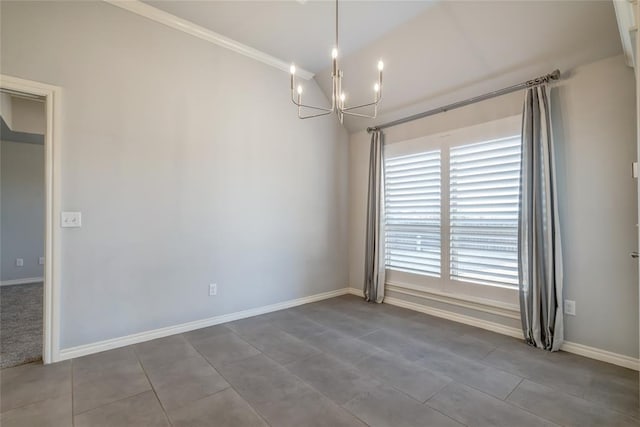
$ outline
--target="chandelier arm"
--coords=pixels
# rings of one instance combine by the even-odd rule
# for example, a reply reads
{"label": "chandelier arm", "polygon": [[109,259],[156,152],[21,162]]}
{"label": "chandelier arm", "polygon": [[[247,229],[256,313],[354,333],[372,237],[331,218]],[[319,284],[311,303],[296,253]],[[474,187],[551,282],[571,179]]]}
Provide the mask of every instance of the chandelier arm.
{"label": "chandelier arm", "polygon": [[301,116],[298,112],[298,118],[301,119],[306,119],[323,116],[331,114],[334,111],[325,111],[327,112],[311,115],[305,116]]}
{"label": "chandelier arm", "polygon": [[319,107],[315,106],[307,105],[302,103],[298,103],[294,98],[292,93],[292,98],[291,100],[293,104],[299,107],[306,108],[323,111],[329,112],[333,112],[334,108]]}
{"label": "chandelier arm", "polygon": [[297,106],[301,108],[305,108],[322,111],[324,112],[328,112],[330,113],[334,111],[334,109],[322,107],[318,107],[304,104],[300,103],[298,103],[294,101],[294,104]]}
{"label": "chandelier arm", "polygon": [[340,109],[343,111],[348,111],[356,109],[358,109],[371,106],[376,106],[379,104],[380,100],[379,98],[377,101],[369,103],[356,106],[348,107]]}
{"label": "chandelier arm", "polygon": [[376,112],[372,115],[370,115],[358,113],[351,112],[342,110],[342,114],[346,115],[372,119],[377,117],[377,112]]}
{"label": "chandelier arm", "polygon": [[293,104],[299,107],[309,108],[312,109],[331,112],[335,111],[335,102],[333,102],[331,107],[327,108],[328,107],[320,107],[303,104],[303,103],[296,101],[295,96],[293,89],[291,91],[291,100]]}

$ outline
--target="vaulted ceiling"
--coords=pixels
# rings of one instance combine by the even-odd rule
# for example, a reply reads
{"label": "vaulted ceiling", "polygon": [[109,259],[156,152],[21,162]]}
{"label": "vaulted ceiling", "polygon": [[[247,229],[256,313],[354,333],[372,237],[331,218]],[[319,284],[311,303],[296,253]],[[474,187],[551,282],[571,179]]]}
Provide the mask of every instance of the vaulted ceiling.
{"label": "vaulted ceiling", "polygon": [[[622,52],[612,1],[532,1],[345,1],[340,3],[340,48],[348,100],[367,101],[373,96],[377,60],[382,57],[385,62],[384,97],[376,123],[493,90],[550,72],[556,67],[565,72],[577,66]],[[317,73],[315,79],[326,94],[330,94],[330,50],[334,43],[334,3],[330,1],[183,1],[147,0],[148,4],[248,45]],[[375,122],[363,119],[350,119],[345,123],[351,131],[361,129]],[[283,91],[288,89],[288,79],[283,79]]]}

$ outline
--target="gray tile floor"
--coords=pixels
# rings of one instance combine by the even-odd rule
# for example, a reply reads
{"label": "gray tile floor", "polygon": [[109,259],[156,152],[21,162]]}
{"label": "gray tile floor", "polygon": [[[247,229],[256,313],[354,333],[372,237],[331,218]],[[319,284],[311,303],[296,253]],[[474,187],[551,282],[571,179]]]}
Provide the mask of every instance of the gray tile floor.
{"label": "gray tile floor", "polygon": [[487,426],[638,426],[640,421],[637,372],[566,353],[545,353],[505,336],[386,305],[370,305],[353,296],[345,296],[50,365],[30,364],[0,371],[0,423],[3,427],[20,426],[273,426]]}

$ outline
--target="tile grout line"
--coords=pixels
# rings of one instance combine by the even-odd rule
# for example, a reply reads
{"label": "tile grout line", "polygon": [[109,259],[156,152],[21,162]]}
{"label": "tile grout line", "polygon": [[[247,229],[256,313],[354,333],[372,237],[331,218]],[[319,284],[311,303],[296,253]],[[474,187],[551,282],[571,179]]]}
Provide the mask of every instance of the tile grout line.
{"label": "tile grout line", "polygon": [[[492,366],[485,363],[480,363],[483,365],[518,377],[521,379],[518,383],[503,400],[499,398],[475,387],[464,383],[461,383],[449,377],[452,381],[450,382],[458,383],[473,389],[485,395],[503,402],[516,409],[521,410],[539,418],[546,420],[546,418],[519,407],[506,400],[521,383],[526,378],[511,373]],[[464,423],[461,423],[450,416],[439,411],[425,404],[450,384],[449,382],[425,401],[421,402],[410,395],[389,384],[384,384],[400,392],[414,401],[424,405],[436,411],[460,424],[465,425]],[[442,352],[450,353],[468,360],[479,363],[500,347],[501,346],[497,345],[484,356],[478,360],[458,355],[446,349],[443,350],[437,349]],[[369,335],[381,330],[394,334],[394,331],[383,327],[377,329],[361,336],[352,339],[358,340]],[[383,352],[397,356],[409,363],[414,364],[414,362],[405,358],[404,356],[397,354],[397,355],[373,344],[373,346]],[[421,344],[421,341],[406,335],[401,334],[410,340]],[[434,372],[427,368],[421,368],[433,374],[442,375]],[[547,420],[551,422],[555,424],[552,420]]]}
{"label": "tile grout line", "polygon": [[[478,389],[472,386],[462,383],[464,386],[468,387],[495,399],[500,400],[512,407],[545,420],[545,417],[529,411],[528,409],[518,406],[507,400],[522,383],[526,379],[532,382],[551,389],[559,393],[594,404],[632,420],[636,420],[635,417],[602,403],[588,399],[583,396],[579,396],[574,394],[565,392],[553,386],[542,384],[525,376],[522,376],[492,365],[485,360],[492,354],[498,350],[508,351],[509,350],[505,343],[497,345],[481,358],[473,358],[457,355],[458,357],[462,357],[475,363],[479,363],[484,366],[519,377],[521,381],[502,399]],[[350,335],[346,335],[339,330],[319,322],[301,313],[295,313],[306,320],[318,325],[324,329],[324,332],[332,331],[344,336],[344,338],[359,341],[361,338],[380,330],[383,330],[391,333],[395,333],[393,330],[383,327],[376,329],[361,336],[355,337]],[[319,354],[323,354],[338,360],[339,362],[349,366],[354,366],[357,368],[356,364],[347,362],[317,347],[308,341],[291,334],[280,327],[274,325],[274,328],[299,341],[316,349],[320,352],[301,359],[292,361],[291,364],[302,360],[306,360]],[[240,339],[247,344],[258,351],[258,353],[285,369],[305,384],[332,402],[335,403],[332,399],[325,395],[310,384],[287,369],[285,365],[273,359],[258,349],[234,330],[229,328],[230,332],[236,335]],[[158,397],[155,388],[151,382],[143,365],[142,367],[143,371],[156,397],[160,403],[166,418],[171,422],[165,409]],[[220,373],[216,369],[207,358],[203,356],[200,352],[189,340],[184,337],[186,342],[202,357],[206,360],[209,365],[226,381],[226,378]],[[375,348],[385,353],[391,354],[405,360],[409,363],[414,363],[406,359],[402,356],[388,351],[374,345]],[[243,397],[248,406],[268,425],[270,425],[254,407]],[[73,405],[73,395],[74,391],[73,382],[73,365],[72,368],[71,376],[72,398],[72,419],[74,422]],[[436,392],[425,401],[420,403],[425,404],[442,391],[446,385]],[[404,334],[400,334],[410,340],[421,344],[423,341]],[[341,405],[337,403],[337,406],[342,408],[358,419],[357,415],[353,414]],[[357,320],[362,323],[366,323],[353,316],[343,315],[346,317]],[[242,396],[228,381],[229,388],[233,389],[238,395]],[[139,364],[142,365],[138,353],[134,350]],[[226,388],[220,391],[204,397],[209,397],[225,390]],[[442,413],[429,405],[425,405],[440,413]],[[413,400],[419,402],[419,401],[408,395],[407,396]],[[422,368],[432,373],[434,372],[427,368]],[[406,395],[407,394],[398,389],[398,391]],[[445,349],[440,351],[450,352]],[[397,390],[394,386],[388,386],[390,387]],[[359,396],[356,396],[349,401],[354,399]],[[447,414],[442,414],[450,418]],[[555,424],[552,420],[547,420],[549,421]],[[175,334],[179,336],[184,334]],[[369,374],[366,376],[372,378]],[[119,400],[127,399],[125,398]]]}
{"label": "tile grout line", "polygon": [[[554,391],[571,397],[580,399],[588,403],[617,413],[628,418],[636,420],[637,418],[604,403],[599,401],[586,398],[584,395],[578,395],[558,388],[552,384],[544,384],[529,376],[523,376],[518,373],[511,372],[495,366],[487,362],[486,360],[493,352],[500,350],[507,351],[509,350],[499,345],[486,356],[478,361],[485,366],[513,375],[523,378],[518,385],[518,387],[523,380],[529,381],[543,387],[551,389]],[[505,399],[505,400],[515,391],[515,387]],[[534,363],[538,364],[542,362],[535,359]]]}
{"label": "tile grout line", "polygon": [[[311,384],[304,379],[292,372],[284,365],[264,354],[264,356],[271,360],[277,364],[301,382],[309,387],[314,391],[318,393],[337,406],[353,416],[367,426],[371,427],[371,426],[355,414],[354,414],[343,406],[347,403],[341,404],[337,403],[327,395],[321,391],[317,389]],[[296,361],[293,361],[288,364],[295,363],[301,361],[307,360],[312,357],[317,356],[319,353],[317,353],[309,357],[300,359]],[[316,348],[321,354],[339,360],[333,356],[326,353],[320,349]],[[348,402],[360,396],[361,395],[357,395],[352,398]]]}
{"label": "tile grout line", "polygon": [[423,404],[424,405],[441,414],[466,427],[469,427],[469,425],[460,421],[457,420],[445,413],[436,408],[433,407],[427,404],[431,400],[442,391],[452,383],[453,383],[457,382],[453,379],[450,383],[442,387],[439,391],[435,393],[426,400]]}
{"label": "tile grout line", "polygon": [[100,405],[83,411],[78,413],[78,414],[73,415],[83,415],[94,410],[99,409],[112,404],[138,396],[147,392],[152,391],[150,390],[145,390],[128,396],[122,397],[117,399]]}
{"label": "tile grout line", "polygon": [[[516,386],[509,393],[504,399],[498,397],[479,389],[474,386],[459,382],[450,378],[452,382],[456,382],[486,395],[492,398],[503,401],[512,407],[529,413],[540,418],[544,418],[523,408],[517,406],[506,400],[521,383],[525,379],[535,382],[527,377],[523,377],[517,374],[507,371],[484,362],[487,357],[495,351],[500,349],[504,349],[504,344],[497,344],[494,348],[489,351],[486,355],[481,358],[476,359],[458,355],[446,349],[443,350],[439,349],[439,351],[453,354],[475,363],[479,363],[489,368],[521,378]],[[295,314],[300,316],[311,322],[315,323],[329,331],[333,331],[342,335],[347,339],[352,339],[357,341],[361,338],[381,330],[386,331],[391,333],[395,333],[395,331],[384,327],[380,327],[374,330],[360,336],[345,335],[344,333],[339,330],[317,321],[303,313],[296,312]],[[307,341],[290,334],[284,330],[274,325],[274,328],[302,342],[315,348],[323,354],[336,358],[336,357],[326,352]],[[424,402],[421,402],[401,390],[384,382],[383,383],[413,400],[421,404],[424,404],[443,389],[446,385]],[[615,412],[630,419],[635,419],[634,417],[597,402],[593,402],[599,406]],[[379,351],[399,357],[409,363],[415,363],[412,361],[404,358],[403,356],[392,353],[375,345],[372,345]],[[325,395],[310,384],[292,373],[295,376],[316,391],[335,403],[332,399]],[[288,370],[286,366],[268,356],[258,349],[256,348],[262,354],[270,360]],[[251,345],[243,336],[239,334],[233,329],[229,327],[229,329],[245,342],[255,348],[255,346]],[[402,335],[410,340],[419,343],[423,342],[404,334],[400,334]],[[355,317],[344,314],[344,316],[358,321],[362,323],[365,323]],[[419,367],[426,371],[436,375],[443,376],[434,372],[427,368]],[[580,398],[588,402],[592,402],[580,396],[577,396],[569,393],[564,393],[571,396]],[[539,384],[543,386],[551,388],[561,393],[565,392],[562,391],[544,384]],[[340,361],[349,365],[357,367],[357,365],[337,359]],[[341,312],[327,308],[328,311],[335,311],[341,314]],[[304,359],[308,359],[316,355],[310,355]],[[296,361],[292,361],[291,363],[298,362]],[[341,408],[343,406],[338,404]]]}
{"label": "tile grout line", "polygon": [[[464,356],[458,355],[446,349],[438,349],[447,353],[451,353],[470,361],[474,363],[478,363],[491,369],[518,377],[520,380],[504,399],[498,397],[480,390],[473,386],[462,383],[466,386],[478,391],[488,396],[504,402],[515,408],[523,409],[507,401],[508,397],[513,393],[522,382],[526,379],[535,383],[537,382],[527,377],[522,376],[492,365],[486,362],[486,359],[493,353],[498,350],[507,350],[509,349],[504,347],[508,344],[504,343],[492,343],[493,347],[484,356],[476,358],[472,358]],[[577,396],[570,393],[566,393],[550,385],[540,384],[545,387],[548,387],[563,394],[584,400],[586,402],[593,403],[599,406],[615,412],[629,419],[635,419],[635,417],[599,402],[587,399],[582,396]],[[339,330],[325,325],[304,314],[304,313],[297,312],[297,314],[312,322],[318,324],[327,330],[336,332],[345,335]],[[391,329],[382,327],[358,337],[356,337],[349,335],[344,336],[348,339],[361,340],[359,339],[377,331],[382,330],[392,333],[395,332]],[[362,322],[364,322],[356,317],[345,314],[338,310],[334,310],[330,308],[325,309],[329,311],[334,311],[344,315],[346,317]],[[314,346],[310,341],[302,340],[304,342],[318,349],[324,354],[329,354],[319,348]],[[423,342],[410,336],[401,334],[411,340],[419,343]],[[395,355],[395,354],[374,345],[378,350],[389,354]],[[423,368],[429,373],[440,375],[427,368]],[[411,361],[406,359],[402,356],[397,356],[410,363],[414,363]],[[431,396],[427,401],[440,392],[438,391]],[[465,333],[458,335],[460,336],[469,335],[469,333]],[[357,365],[350,363],[347,364],[358,367]],[[403,320],[403,318],[395,317],[396,319]],[[531,413],[534,415],[543,418],[537,414]],[[414,317],[419,317],[419,315],[415,315]],[[482,339],[478,338],[482,341],[487,341]],[[411,320],[416,322],[416,319]],[[409,397],[413,399],[411,396],[407,395]],[[330,353],[329,356],[333,357]],[[452,381],[456,382],[453,378]],[[391,387],[395,389],[392,385]]]}
{"label": "tile grout line", "polygon": [[508,403],[509,403],[508,400],[509,398],[518,387],[522,384],[525,379],[523,376],[518,383],[507,395],[504,399],[501,399],[504,401]]}
{"label": "tile grout line", "polygon": [[[347,409],[342,406],[326,395],[319,390],[318,390],[302,378],[301,378],[291,371],[284,365],[263,352],[256,348],[256,350],[260,351],[260,355],[261,355],[273,362],[282,368],[288,373],[293,376],[301,382],[309,387],[314,391],[318,393],[329,401],[353,416],[367,426],[371,427],[371,426]],[[306,345],[310,346],[319,351],[321,353],[316,353],[306,357],[296,360],[292,361],[287,364],[295,363],[300,361],[307,360],[319,354],[323,354],[330,357],[333,357],[320,349],[305,341],[294,336],[292,336]],[[242,336],[238,334],[232,329],[233,333],[235,333],[244,341],[251,346],[251,343],[246,341]],[[274,328],[291,336],[291,335],[274,325]],[[232,364],[236,363],[241,361],[236,361],[229,363]],[[229,381],[225,378],[232,388],[233,387]],[[237,390],[235,391],[241,396],[243,396]],[[252,357],[259,356],[257,355],[251,356]],[[249,405],[251,404],[245,399]],[[256,409],[252,407],[254,410]],[[270,426],[272,425],[268,423]]]}
{"label": "tile grout line", "polygon": [[[560,390],[545,384],[542,384],[531,379],[524,376],[518,386],[526,380],[537,385],[545,388],[549,388],[556,392],[567,396],[574,399],[578,399],[588,404],[614,413],[618,415],[637,422],[640,421],[640,419],[634,416],[607,405],[601,402],[589,400],[581,396],[579,396]],[[505,402],[510,404],[515,407],[519,408],[538,416],[541,418],[545,418],[542,416],[534,413],[525,408],[519,406],[511,402],[506,400],[515,390],[514,388],[505,399]]]}
{"label": "tile grout line", "polygon": [[[267,358],[280,366],[303,383],[356,418],[364,423],[365,425],[370,426],[367,422],[344,406],[364,394],[363,393],[357,394],[346,402],[340,404],[305,380],[287,368],[288,365],[309,359],[318,355],[322,354],[337,361],[337,362],[355,370],[360,374],[371,380],[377,382],[398,392],[420,405],[426,403],[417,399],[392,385],[387,383],[383,378],[369,375],[365,373],[354,363],[344,361],[331,354],[327,353],[320,348],[313,346],[313,344],[303,340],[299,339],[302,342],[315,348],[320,352],[306,357],[283,364],[271,358],[268,354],[261,353]],[[359,338],[363,337],[383,329],[379,328],[360,336],[353,336],[345,335],[338,330],[323,325],[311,319],[308,319],[330,330],[344,335],[344,338],[359,342]],[[429,408],[462,425],[466,425],[430,407]],[[374,345],[377,351],[396,356],[389,352]],[[449,384],[445,384],[437,391],[430,396],[428,400]],[[275,325],[274,328],[286,333],[288,333]],[[453,379],[438,374],[438,376],[448,378],[453,382]],[[362,360],[372,356],[365,356]]]}
{"label": "tile grout line", "polygon": [[[44,401],[57,398],[63,396],[63,392],[62,394],[58,394],[45,398],[44,398],[17,406],[0,412],[0,414],[4,414],[11,411],[18,409],[24,408],[28,406],[44,402]],[[0,369],[0,372],[5,369],[13,369],[23,367],[29,365],[35,365],[40,362],[30,362],[22,365],[14,366]],[[0,374],[0,384],[2,383],[2,379]],[[41,366],[46,366],[40,361]],[[63,363],[66,361],[56,362],[57,363]],[[2,396],[0,392],[0,402]],[[71,390],[71,394],[73,394],[73,390]],[[69,375],[71,379],[71,374],[69,374]]]}
{"label": "tile grout line", "polygon": [[[297,313],[306,319],[318,324],[323,327],[332,331],[340,333],[350,338],[358,339],[378,331],[383,328],[378,326],[373,330],[365,333],[361,335],[353,336],[355,335],[348,335],[341,331],[335,328],[322,323],[315,320],[307,315],[303,313]],[[347,317],[347,320],[354,320],[365,325],[367,323],[357,318],[341,312],[341,311],[329,308],[325,308],[324,311],[333,312],[343,316]],[[302,307],[307,304],[304,304],[295,308]],[[322,301],[328,301],[327,299]]]}
{"label": "tile grout line", "polygon": [[[503,399],[497,397],[475,387],[464,383],[460,382],[454,380],[453,382],[464,387],[467,387],[484,395],[497,400],[506,404],[511,407],[529,414],[549,422],[556,426],[560,427],[561,425],[539,414],[532,412],[526,408],[521,407],[511,402],[506,400],[526,378],[521,378],[521,379],[517,386]],[[428,399],[424,404],[430,407],[435,410],[438,410],[426,404],[428,402],[440,392],[438,392]]]}
{"label": "tile grout line", "polygon": [[[504,373],[518,377],[520,380],[516,386],[509,393],[504,399],[498,397],[483,390],[478,389],[476,386],[465,383],[458,380],[452,379],[455,382],[471,388],[496,399],[505,401],[511,395],[524,379],[526,379],[535,382],[529,378],[500,368],[484,362],[487,357],[495,351],[501,348],[499,344],[482,358],[476,359],[471,358],[459,355],[446,349],[436,349],[436,351],[443,353],[449,353],[454,355],[454,356],[462,358],[473,363],[478,363],[484,366],[498,371]],[[403,335],[406,337],[422,345],[422,341],[409,337],[411,336]],[[551,388],[556,391],[563,393],[564,392],[553,387],[542,384],[539,385]],[[406,361],[412,363],[416,363],[405,358],[404,356],[397,354],[398,357],[400,357]],[[435,372],[428,368],[424,367],[422,368],[434,374],[442,375]],[[382,329],[393,334],[395,331],[384,328]],[[565,393],[571,396],[578,397],[569,393]],[[388,351],[383,349],[382,349],[384,351]]]}
{"label": "tile grout line", "polygon": [[[150,386],[150,389],[146,390],[130,395],[119,398],[112,401],[107,402],[97,406],[83,411],[78,413],[77,414],[73,413],[73,403],[72,406],[72,417],[79,415],[85,414],[96,409],[118,402],[141,395],[149,391],[153,391],[164,412],[164,409],[160,400],[156,393],[154,388],[142,365],[134,348],[131,345],[131,349],[136,357],[136,360],[144,373]],[[72,395],[74,392],[74,387],[72,382]],[[120,349],[125,349],[130,346],[125,346]],[[72,363],[75,358],[70,360]],[[165,416],[167,417],[165,412]],[[169,419],[170,425],[171,423]]]}
{"label": "tile grout line", "polygon": [[[445,388],[449,384],[455,380],[451,378],[434,372],[426,368],[415,366],[418,370],[423,370],[433,375],[449,379],[451,381],[444,385],[437,391],[432,394],[429,398],[424,401],[419,400],[393,385],[388,383],[384,378],[362,372],[360,367],[355,363],[344,361],[334,356],[323,351],[322,349],[315,347],[323,354],[336,360],[341,363],[356,369],[358,372],[372,380],[376,381],[380,381],[381,384],[398,392],[415,402],[422,405]],[[372,331],[357,337],[345,335],[344,338],[367,344],[370,344],[360,340],[360,339],[381,330],[393,333],[394,332],[382,327],[380,327]],[[398,357],[407,363],[414,365],[414,362],[406,359],[402,356],[392,353],[387,350],[370,343],[379,352],[386,354],[392,357]],[[355,396],[347,402],[338,405],[360,419],[356,414],[354,414],[343,406],[360,396],[360,394]],[[324,394],[308,383],[301,378],[300,379],[304,382],[320,393]],[[374,355],[365,356],[359,360],[364,360]],[[330,330],[343,334],[339,331],[329,327]],[[453,419],[447,415],[442,414],[448,418]],[[312,342],[308,344],[313,346]],[[300,360],[306,360],[311,357]],[[286,368],[287,365],[281,365]],[[344,315],[351,318],[352,316]],[[454,421],[459,423],[456,419]],[[328,396],[324,396],[330,399]],[[431,409],[436,409],[429,407]]]}
{"label": "tile grout line", "polygon": [[468,427],[469,427],[469,425],[456,419],[449,415],[443,412],[438,409],[432,407],[428,405],[427,406],[425,401],[424,405],[433,410],[452,420],[457,423],[463,426]]}
{"label": "tile grout line", "polygon": [[[222,373],[217,370],[215,366],[211,363],[207,357],[203,355],[197,347],[191,343],[187,337],[181,334],[188,343],[211,367],[217,374],[221,376],[233,391],[239,395],[242,399],[267,426],[272,427],[266,418],[255,408],[251,404],[232,384]],[[263,354],[261,351],[249,343],[247,342],[232,329],[226,326],[230,331],[230,333],[235,335],[254,349],[260,353],[257,355],[251,356],[247,358],[234,361],[237,362],[243,360]],[[203,397],[202,399],[212,396],[223,391],[227,389],[226,388],[210,395]],[[226,325],[224,323],[220,325]]]}
{"label": "tile grout line", "polygon": [[[173,426],[173,423],[164,405],[159,397],[155,388],[145,368],[143,363],[140,358],[140,356],[134,345],[132,345],[131,348],[141,369],[151,388],[165,416],[165,418],[168,422],[170,426]],[[138,394],[145,393],[143,392]]]}

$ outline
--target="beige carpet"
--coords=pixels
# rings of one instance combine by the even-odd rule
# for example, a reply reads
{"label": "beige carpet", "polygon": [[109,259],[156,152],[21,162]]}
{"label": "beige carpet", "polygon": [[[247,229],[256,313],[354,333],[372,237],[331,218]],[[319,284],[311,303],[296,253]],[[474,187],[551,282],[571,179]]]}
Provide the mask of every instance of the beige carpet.
{"label": "beige carpet", "polygon": [[39,283],[27,284],[0,287],[0,369],[40,360],[42,355],[43,295],[43,284]]}

